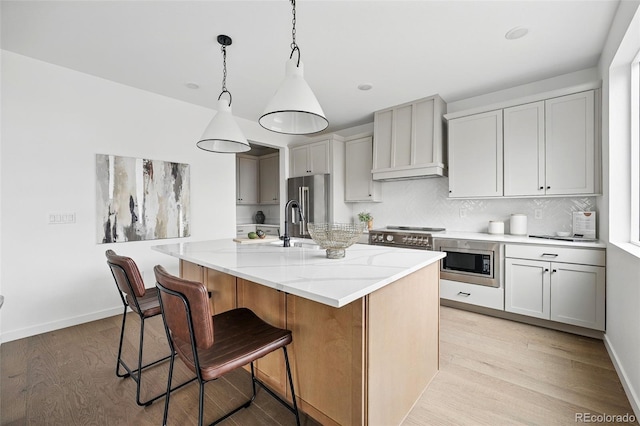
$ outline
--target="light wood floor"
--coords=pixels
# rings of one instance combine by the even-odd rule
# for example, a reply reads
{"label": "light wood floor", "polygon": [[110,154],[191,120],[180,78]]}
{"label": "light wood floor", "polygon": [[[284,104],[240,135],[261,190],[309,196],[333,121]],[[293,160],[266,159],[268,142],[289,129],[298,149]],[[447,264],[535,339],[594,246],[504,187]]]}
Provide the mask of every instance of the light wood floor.
{"label": "light wood floor", "polygon": [[[606,414],[633,414],[602,342],[600,341],[449,308],[441,307],[441,370],[405,421],[403,425],[575,425],[575,413]],[[117,316],[0,345],[0,425],[159,425],[162,419],[163,399],[145,408],[135,405],[135,385],[131,379],[117,379],[114,373],[120,320]],[[251,392],[247,373],[240,371],[206,385],[205,420],[211,421]],[[222,424],[232,425],[295,425],[292,414],[262,390],[253,406],[238,413]],[[198,386],[194,383],[172,394],[169,425],[196,424]],[[160,317],[148,321],[145,347],[150,357],[168,352]],[[162,391],[166,383],[167,363],[146,372],[151,384],[142,388],[143,397]],[[129,314],[125,355],[133,363],[136,352],[138,319]],[[188,371],[177,361],[175,380],[188,379]],[[303,425],[317,425],[312,419],[303,418]]]}

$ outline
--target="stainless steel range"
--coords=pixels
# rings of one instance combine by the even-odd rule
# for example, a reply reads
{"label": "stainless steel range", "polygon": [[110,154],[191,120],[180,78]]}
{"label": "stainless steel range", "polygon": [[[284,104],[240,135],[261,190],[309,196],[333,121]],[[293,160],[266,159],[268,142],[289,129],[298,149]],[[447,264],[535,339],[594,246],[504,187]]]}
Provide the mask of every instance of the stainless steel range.
{"label": "stainless steel range", "polygon": [[376,229],[369,231],[369,244],[373,245],[428,250],[433,250],[433,240],[432,233],[445,231],[445,228],[416,227],[402,226],[387,226],[386,228]]}

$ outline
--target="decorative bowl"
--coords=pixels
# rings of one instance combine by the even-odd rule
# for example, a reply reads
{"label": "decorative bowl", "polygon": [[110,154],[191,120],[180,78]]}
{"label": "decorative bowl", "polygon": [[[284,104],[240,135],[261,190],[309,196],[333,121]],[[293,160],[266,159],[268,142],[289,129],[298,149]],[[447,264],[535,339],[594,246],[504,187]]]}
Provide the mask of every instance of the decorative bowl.
{"label": "decorative bowl", "polygon": [[358,223],[308,223],[308,229],[312,238],[318,245],[326,250],[326,257],[330,259],[339,259],[345,257],[345,249],[357,242],[360,236],[366,228],[367,224],[363,222]]}

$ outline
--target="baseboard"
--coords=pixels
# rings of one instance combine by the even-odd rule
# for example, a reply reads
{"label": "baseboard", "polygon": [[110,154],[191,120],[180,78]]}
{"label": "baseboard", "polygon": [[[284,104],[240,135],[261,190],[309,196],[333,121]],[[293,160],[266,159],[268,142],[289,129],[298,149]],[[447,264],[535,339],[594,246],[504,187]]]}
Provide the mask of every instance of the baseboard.
{"label": "baseboard", "polygon": [[636,419],[640,419],[640,397],[634,390],[623,367],[619,361],[619,359],[615,350],[611,344],[607,335],[605,333],[604,339],[604,343],[623,387],[629,401],[634,412]]}
{"label": "baseboard", "polygon": [[122,306],[120,306],[88,314],[67,318],[60,320],[24,328],[0,334],[0,344],[56,330],[85,323],[101,319],[120,314],[122,314],[123,310]]}

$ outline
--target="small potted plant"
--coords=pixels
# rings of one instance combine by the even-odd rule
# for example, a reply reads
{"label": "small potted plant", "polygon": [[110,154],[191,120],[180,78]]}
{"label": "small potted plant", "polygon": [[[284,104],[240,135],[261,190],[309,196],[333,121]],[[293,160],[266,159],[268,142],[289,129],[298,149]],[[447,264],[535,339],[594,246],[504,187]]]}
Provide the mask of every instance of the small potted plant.
{"label": "small potted plant", "polygon": [[368,212],[361,212],[357,214],[360,221],[361,222],[366,222],[368,227],[368,230],[371,230],[373,226],[373,216]]}

